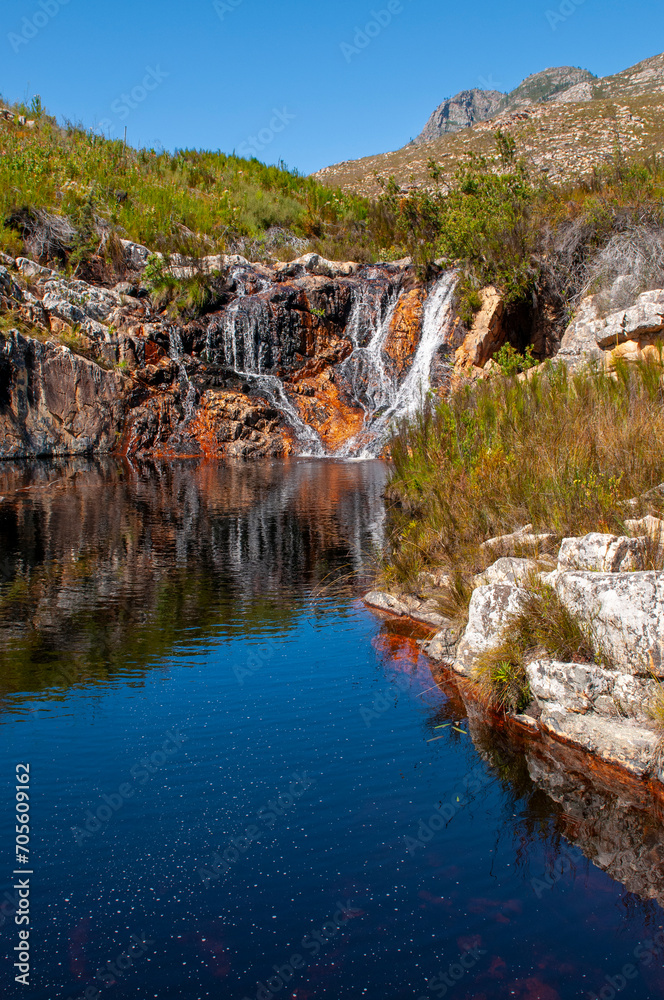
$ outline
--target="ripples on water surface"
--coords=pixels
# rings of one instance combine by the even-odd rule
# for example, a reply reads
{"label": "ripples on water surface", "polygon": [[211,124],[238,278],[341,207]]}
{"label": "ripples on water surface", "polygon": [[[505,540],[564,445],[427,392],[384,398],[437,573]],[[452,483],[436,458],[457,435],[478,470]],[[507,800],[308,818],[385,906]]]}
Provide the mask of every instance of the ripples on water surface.
{"label": "ripples on water surface", "polygon": [[[664,996],[663,960],[642,946],[664,926],[661,814],[645,792],[616,782],[554,746],[510,743],[465,706],[452,682],[435,683],[411,628],[377,619],[357,601],[382,538],[383,465],[294,461],[231,466],[172,465],[137,469],[111,463],[6,465],[0,471],[1,614],[0,675],[3,804],[11,800],[15,763],[29,760],[32,770],[34,871],[32,890],[33,986],[14,986],[11,962],[17,931],[10,918],[0,929],[6,994],[45,1000],[91,997],[201,1000],[205,997],[399,1000],[453,996],[459,1000],[552,1000],[614,994],[644,1000]],[[12,816],[4,806],[0,816],[2,895],[11,888]],[[632,963],[637,977],[619,989],[624,964]],[[129,967],[122,953],[145,937]]]}

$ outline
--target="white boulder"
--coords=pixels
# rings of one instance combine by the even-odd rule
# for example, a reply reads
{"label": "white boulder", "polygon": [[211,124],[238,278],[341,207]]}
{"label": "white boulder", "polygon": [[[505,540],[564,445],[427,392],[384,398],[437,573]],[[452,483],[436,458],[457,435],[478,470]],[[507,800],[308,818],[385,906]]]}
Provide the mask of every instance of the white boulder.
{"label": "white boulder", "polygon": [[611,534],[592,533],[580,538],[565,538],[562,543],[558,560],[558,570],[578,570],[605,573],[612,573],[642,571],[646,568],[646,542],[644,537],[619,537]]}

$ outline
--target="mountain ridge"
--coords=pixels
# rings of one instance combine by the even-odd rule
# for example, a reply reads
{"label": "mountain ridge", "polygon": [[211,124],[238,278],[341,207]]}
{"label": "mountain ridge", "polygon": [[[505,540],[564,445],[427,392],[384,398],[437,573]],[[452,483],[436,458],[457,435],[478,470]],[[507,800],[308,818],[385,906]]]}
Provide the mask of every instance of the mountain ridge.
{"label": "mountain ridge", "polygon": [[598,79],[587,70],[566,66],[546,69],[528,77],[513,91],[506,93],[500,91],[475,88],[463,91],[444,101],[433,112],[422,131],[414,140],[414,144],[418,145],[488,119],[501,112],[513,110],[524,105],[562,98],[569,91],[585,85],[589,86]]}
{"label": "mountain ridge", "polygon": [[[421,140],[424,133],[434,131],[436,114],[444,126],[444,107],[456,100],[452,97],[437,108],[417,140],[395,151],[347,161],[324,168],[313,175],[320,182],[365,196],[376,197],[381,193],[380,177],[393,177],[403,190],[431,186],[430,161],[434,160],[440,168],[442,182],[450,181],[459,165],[469,153],[487,156],[494,154],[496,129],[508,130],[516,142],[518,153],[533,170],[559,183],[585,175],[615,158],[616,153],[632,158],[646,158],[664,151],[664,54],[657,54],[611,76],[596,79],[588,71],[565,67],[545,70],[526,79],[510,94],[504,95],[500,105],[490,116]],[[581,76],[569,77],[568,86],[560,86],[567,71]],[[460,92],[468,105],[474,91]],[[495,91],[477,92],[495,96]],[[448,122],[454,110],[448,108]]]}

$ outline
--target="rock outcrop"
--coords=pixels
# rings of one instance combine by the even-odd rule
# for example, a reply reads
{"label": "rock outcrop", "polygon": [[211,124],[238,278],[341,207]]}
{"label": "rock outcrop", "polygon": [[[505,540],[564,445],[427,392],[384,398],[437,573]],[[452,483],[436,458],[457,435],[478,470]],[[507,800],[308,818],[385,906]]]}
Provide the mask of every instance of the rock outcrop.
{"label": "rock outcrop", "polygon": [[664,332],[664,290],[652,290],[639,295],[633,306],[602,315],[603,297],[598,295],[584,299],[574,319],[565,332],[556,358],[572,367],[592,361],[610,364],[621,358],[637,359],[650,356],[658,359],[659,351],[657,345]]}
{"label": "rock outcrop", "polygon": [[[165,260],[145,247],[126,241],[122,242],[127,278],[111,289],[68,278],[25,257],[0,264],[0,310],[5,316],[5,401],[0,407],[0,457],[114,450],[136,456],[280,456],[293,453],[334,454],[358,441],[357,448],[383,446],[367,429],[374,414],[409,406],[409,397],[398,396],[420,347],[425,304],[432,288],[417,282],[409,261],[373,266],[331,261],[313,253],[270,268],[236,255]],[[149,261],[182,282],[206,279],[212,300],[207,312],[193,320],[155,303],[142,279]],[[408,392],[424,393],[439,375],[431,362]],[[60,403],[53,402],[55,361],[62,367],[64,357],[72,372],[61,378]],[[443,322],[440,332],[441,345],[448,329]]]}
{"label": "rock outcrop", "polygon": [[[664,704],[664,551],[660,550],[660,519],[650,516],[627,523],[633,535],[624,537],[595,533],[579,538],[565,538],[559,548],[556,569],[547,573],[541,546],[550,549],[553,536],[546,532],[538,536],[529,525],[511,535],[484,542],[484,553],[500,557],[475,579],[465,631],[459,636],[446,621],[431,639],[421,645],[430,657],[472,683],[482,656],[509,638],[511,625],[533,587],[551,586],[564,610],[588,638],[596,653],[594,662],[567,662],[547,657],[542,650],[525,664],[532,704],[520,721],[531,731],[552,736],[618,766],[640,778],[664,778],[660,755],[662,734],[654,723]],[[410,595],[395,597],[373,593],[368,601],[372,606],[414,617],[409,610],[414,600]],[[515,555],[525,543],[538,557],[520,558]],[[429,585],[428,601],[435,599],[435,589]],[[450,581],[441,576],[439,582],[444,589]],[[660,568],[645,569],[648,560]],[[430,573],[426,582],[432,584],[435,575]]]}
{"label": "rock outcrop", "polygon": [[505,312],[503,298],[497,289],[491,286],[481,291],[482,305],[475,317],[470,331],[465,338],[462,344],[456,351],[456,365],[460,368],[483,368],[505,341],[506,331],[503,323]]}
{"label": "rock outcrop", "polygon": [[122,422],[123,396],[125,381],[119,373],[109,371],[61,346],[40,342],[12,331],[0,342],[0,453],[3,458],[25,458],[37,455],[84,454],[94,451],[110,452],[118,445],[117,432]]}
{"label": "rock outcrop", "polygon": [[495,90],[481,90],[477,88],[463,91],[451,98],[446,99],[431,115],[424,128],[415,140],[417,145],[435,140],[441,136],[467,128],[496,114],[503,104],[505,96],[502,92]]}

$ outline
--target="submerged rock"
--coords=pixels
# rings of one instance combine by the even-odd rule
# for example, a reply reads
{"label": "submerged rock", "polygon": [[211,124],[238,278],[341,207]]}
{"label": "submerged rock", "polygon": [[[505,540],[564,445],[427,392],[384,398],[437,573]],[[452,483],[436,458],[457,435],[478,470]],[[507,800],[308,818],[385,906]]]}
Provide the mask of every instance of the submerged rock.
{"label": "submerged rock", "polygon": [[390,613],[400,617],[407,616],[419,622],[439,628],[446,624],[446,620],[441,613],[435,600],[422,600],[412,595],[396,596],[386,592],[372,591],[365,595],[364,601],[367,605]]}

